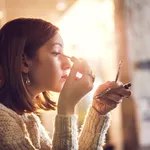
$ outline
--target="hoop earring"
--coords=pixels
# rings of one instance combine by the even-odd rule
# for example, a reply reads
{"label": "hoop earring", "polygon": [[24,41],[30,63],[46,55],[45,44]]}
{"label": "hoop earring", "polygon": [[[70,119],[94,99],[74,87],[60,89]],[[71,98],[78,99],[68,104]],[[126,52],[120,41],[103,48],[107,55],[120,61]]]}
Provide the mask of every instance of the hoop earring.
{"label": "hoop earring", "polygon": [[25,83],[28,85],[32,84],[31,83],[30,79],[29,78],[27,74]]}

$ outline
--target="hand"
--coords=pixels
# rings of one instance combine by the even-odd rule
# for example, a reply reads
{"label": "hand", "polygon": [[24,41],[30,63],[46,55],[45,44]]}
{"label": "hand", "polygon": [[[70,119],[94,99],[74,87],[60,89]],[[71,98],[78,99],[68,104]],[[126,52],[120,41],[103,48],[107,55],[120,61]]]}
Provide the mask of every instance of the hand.
{"label": "hand", "polygon": [[[68,77],[64,85],[59,97],[58,104],[58,113],[61,114],[73,114],[74,112],[74,108],[76,104],[80,101],[80,99],[93,89],[93,79],[90,74],[91,72],[91,70],[88,64],[85,60],[76,58],[74,61],[74,64]],[[81,78],[77,78],[76,76],[77,72],[81,73],[82,75],[82,77]]]}
{"label": "hand", "polygon": [[110,89],[109,91],[98,99],[94,99],[92,104],[93,108],[95,108],[101,115],[105,115],[106,114],[110,111],[117,107],[118,104],[121,103],[123,98],[125,97],[129,97],[131,95],[131,91],[129,89],[125,89],[122,83],[117,83],[113,81],[111,82],[107,82],[99,86],[94,94],[94,97],[99,94],[105,91],[106,90]]}

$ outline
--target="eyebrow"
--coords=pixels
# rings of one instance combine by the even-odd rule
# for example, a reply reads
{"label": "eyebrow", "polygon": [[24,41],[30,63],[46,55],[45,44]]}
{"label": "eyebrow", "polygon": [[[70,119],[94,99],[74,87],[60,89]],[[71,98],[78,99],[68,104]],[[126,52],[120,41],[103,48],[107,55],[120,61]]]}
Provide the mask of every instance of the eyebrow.
{"label": "eyebrow", "polygon": [[63,44],[59,43],[55,42],[57,43],[53,43],[52,46],[59,45],[62,49],[64,47]]}

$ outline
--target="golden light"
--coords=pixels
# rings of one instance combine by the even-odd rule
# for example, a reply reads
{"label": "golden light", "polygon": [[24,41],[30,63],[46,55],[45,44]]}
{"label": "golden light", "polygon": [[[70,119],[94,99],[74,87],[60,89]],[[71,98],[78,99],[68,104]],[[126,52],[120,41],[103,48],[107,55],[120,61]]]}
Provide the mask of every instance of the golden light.
{"label": "golden light", "polygon": [[[94,89],[89,93],[85,99],[80,102],[83,102],[85,107],[88,107],[92,100],[93,93],[100,84],[105,80],[114,80],[116,73],[117,68],[116,57],[116,51],[114,33],[114,7],[113,0],[78,0],[71,6],[55,24],[60,28],[60,33],[64,41],[64,47],[65,47],[64,51],[67,55],[74,56],[86,59],[96,74],[96,79],[94,85]],[[50,114],[48,112],[48,115],[44,115],[43,119],[46,123],[45,124],[46,129],[52,134],[52,130],[50,127],[50,122],[48,119]],[[53,98],[58,99],[58,94],[53,92]],[[56,114],[53,113],[50,118],[52,120]],[[78,104],[77,109],[79,115],[79,110],[83,110],[85,109],[80,109]],[[104,77],[105,75],[105,79],[100,74],[101,70]],[[82,76],[81,74],[77,74],[78,78]]]}
{"label": "golden light", "polygon": [[3,11],[0,10],[0,19],[4,18],[3,17]]}
{"label": "golden light", "polygon": [[110,49],[111,47],[113,37],[112,33],[114,32],[114,19],[113,15],[114,7],[112,0],[99,1],[97,0],[78,0],[65,14],[56,24],[59,26],[61,34],[64,40],[65,44],[65,52],[68,54],[89,59],[99,59],[99,57],[105,57],[106,55],[110,56],[109,46],[108,46],[110,43]]}

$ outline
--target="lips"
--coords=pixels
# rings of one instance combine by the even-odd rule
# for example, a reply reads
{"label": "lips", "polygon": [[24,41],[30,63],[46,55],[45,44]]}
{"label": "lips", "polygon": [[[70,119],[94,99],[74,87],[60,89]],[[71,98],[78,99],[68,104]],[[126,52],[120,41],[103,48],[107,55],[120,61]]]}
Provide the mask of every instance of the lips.
{"label": "lips", "polygon": [[61,76],[61,78],[66,80],[68,77],[68,75],[65,75]]}
{"label": "lips", "polygon": [[70,73],[70,69],[69,69],[64,72],[62,74],[61,78],[64,80],[66,80],[68,77]]}

